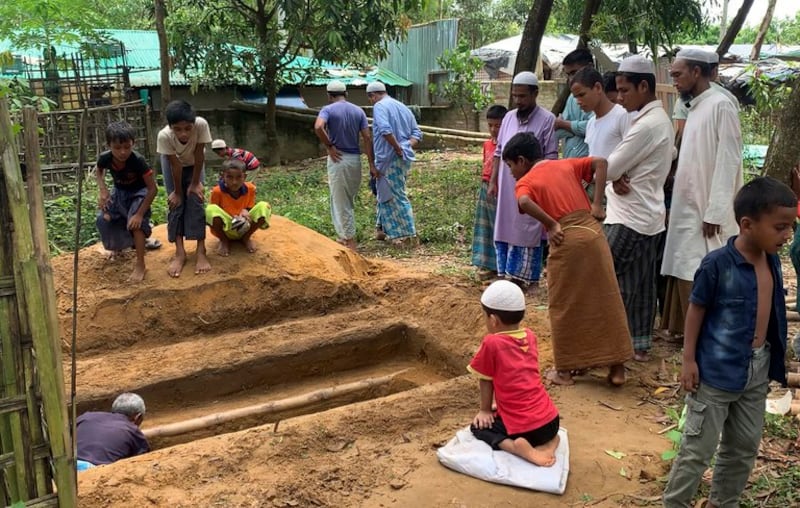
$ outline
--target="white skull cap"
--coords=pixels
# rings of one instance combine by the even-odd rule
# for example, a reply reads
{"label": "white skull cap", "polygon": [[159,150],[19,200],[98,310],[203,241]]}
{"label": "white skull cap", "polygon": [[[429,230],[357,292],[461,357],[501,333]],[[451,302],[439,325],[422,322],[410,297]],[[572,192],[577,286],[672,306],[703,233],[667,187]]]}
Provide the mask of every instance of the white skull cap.
{"label": "white skull cap", "polygon": [[525,311],[525,297],[521,288],[512,282],[507,280],[500,280],[492,283],[483,293],[481,297],[481,303],[489,309],[501,311]]}

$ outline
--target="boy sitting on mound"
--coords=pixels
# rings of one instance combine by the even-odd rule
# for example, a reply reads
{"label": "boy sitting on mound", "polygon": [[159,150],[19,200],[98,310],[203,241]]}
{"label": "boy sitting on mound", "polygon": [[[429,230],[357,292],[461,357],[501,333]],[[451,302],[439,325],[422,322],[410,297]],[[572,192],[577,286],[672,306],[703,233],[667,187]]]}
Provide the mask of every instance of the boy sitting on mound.
{"label": "boy sitting on mound", "polygon": [[231,241],[241,241],[250,253],[256,252],[256,247],[251,238],[257,229],[267,229],[269,225],[269,219],[271,215],[271,207],[266,201],[255,203],[256,188],[255,184],[245,181],[245,175],[246,167],[243,161],[236,159],[228,159],[223,163],[222,176],[216,186],[212,189],[210,203],[206,208],[206,221],[210,228],[212,234],[220,240],[218,251],[221,256],[229,256]]}
{"label": "boy sitting on mound", "polygon": [[[538,362],[537,338],[530,329],[519,327],[525,312],[525,298],[521,289],[511,281],[501,280],[493,283],[484,291],[481,301],[489,334],[485,336],[479,350],[468,366],[468,371],[480,378],[480,410],[474,419],[471,428],[475,437],[489,444],[493,449],[506,451],[539,466],[549,467],[555,464],[555,452],[559,443],[559,415],[541,380]],[[493,396],[497,404],[496,414],[492,409]]]}

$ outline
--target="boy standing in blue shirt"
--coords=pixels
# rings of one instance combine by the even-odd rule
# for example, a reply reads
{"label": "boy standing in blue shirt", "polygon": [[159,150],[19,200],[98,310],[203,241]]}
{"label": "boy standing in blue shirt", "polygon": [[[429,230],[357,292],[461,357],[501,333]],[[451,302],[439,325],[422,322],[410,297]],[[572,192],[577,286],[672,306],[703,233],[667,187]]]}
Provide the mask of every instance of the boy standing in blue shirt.
{"label": "boy standing in blue shirt", "polygon": [[673,464],[664,496],[664,507],[689,507],[702,476],[716,451],[717,455],[708,507],[737,507],[755,461],[762,435],[766,398],[770,379],[786,385],[785,356],[787,327],[781,265],[777,253],[792,236],[792,225],[796,216],[797,199],[790,188],[776,179],[755,178],[738,192],[733,205],[740,234],[729,239],[727,245],[708,254],[695,275],[685,326],[683,362],[681,382],[686,392],[687,413],[680,450]]}

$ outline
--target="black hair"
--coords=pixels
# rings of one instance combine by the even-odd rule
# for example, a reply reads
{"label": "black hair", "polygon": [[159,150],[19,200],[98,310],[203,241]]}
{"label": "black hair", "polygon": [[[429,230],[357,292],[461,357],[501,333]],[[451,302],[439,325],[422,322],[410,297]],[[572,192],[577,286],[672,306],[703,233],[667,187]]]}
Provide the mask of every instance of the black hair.
{"label": "black hair", "polygon": [[502,154],[503,161],[515,160],[521,156],[532,162],[540,161],[543,157],[543,154],[540,142],[533,133],[527,132],[521,132],[514,135],[505,145]]}
{"label": "black hair", "polygon": [[712,65],[708,63],[689,59],[683,59],[686,61],[686,65],[690,68],[696,67],[700,69],[700,73],[702,77],[707,77],[707,78],[711,76],[712,69]]}
{"label": "black hair", "polygon": [[641,82],[645,82],[648,86],[651,93],[655,94],[656,90],[656,80],[654,74],[646,73],[641,73],[624,72],[616,74],[618,76],[622,76],[626,78],[634,87],[638,87]]}
{"label": "black hair", "polygon": [[607,72],[602,75],[603,83],[603,88],[606,93],[611,92],[617,92],[616,81],[616,73],[612,72]]}
{"label": "black hair", "polygon": [[223,161],[222,169],[223,173],[229,169],[236,169],[246,173],[246,165],[242,160],[234,158],[230,158]]}
{"label": "black hair", "polygon": [[566,55],[562,61],[562,65],[588,65],[593,64],[593,56],[590,50],[583,48],[579,48],[581,49],[576,49]]}
{"label": "black hair", "polygon": [[164,111],[165,116],[169,125],[173,125],[183,121],[194,123],[196,119],[196,114],[191,104],[183,100],[174,100],[167,105]]}
{"label": "black hair", "polygon": [[487,119],[498,119],[502,120],[507,113],[508,109],[502,105],[496,104],[491,106],[487,109],[486,116]]}
{"label": "black hair", "polygon": [[327,94],[332,97],[338,97],[340,96],[345,97],[347,96],[347,92],[345,91],[337,92],[339,91],[328,91]]}
{"label": "black hair", "polygon": [[106,143],[110,145],[114,141],[118,142],[135,141],[136,130],[126,121],[116,121],[108,124],[105,131],[106,139]]}
{"label": "black hair", "polygon": [[481,303],[484,312],[488,315],[495,315],[502,324],[507,325],[512,325],[520,323],[523,319],[525,314],[525,310],[517,311],[508,311],[492,309]]}
{"label": "black hair", "polygon": [[597,83],[603,84],[603,77],[597,70],[592,67],[584,67],[577,72],[573,77],[571,83],[574,84],[578,83],[588,88],[592,88]]}
{"label": "black hair", "polygon": [[734,210],[737,223],[745,216],[757,221],[762,214],[771,212],[776,207],[797,208],[798,199],[790,187],[776,179],[769,177],[756,177],[741,188],[734,199]]}

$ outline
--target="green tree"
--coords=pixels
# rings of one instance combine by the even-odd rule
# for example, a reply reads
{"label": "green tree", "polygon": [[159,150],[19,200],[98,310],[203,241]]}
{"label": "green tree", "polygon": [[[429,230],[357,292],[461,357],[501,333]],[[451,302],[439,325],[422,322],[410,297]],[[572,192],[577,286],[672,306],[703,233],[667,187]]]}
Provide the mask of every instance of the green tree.
{"label": "green tree", "polygon": [[463,45],[455,50],[446,50],[441,56],[437,58],[437,62],[441,68],[450,72],[449,80],[443,83],[430,85],[431,92],[441,95],[453,106],[457,106],[464,116],[466,128],[470,126],[470,117],[481,111],[493,102],[493,96],[491,91],[484,91],[475,76],[483,67],[483,63],[479,58],[471,56],[469,46]]}
{"label": "green tree", "polygon": [[275,112],[275,101],[278,90],[291,77],[306,79],[314,70],[300,67],[296,62],[301,53],[311,53],[315,61],[352,62],[373,62],[386,55],[388,42],[404,35],[408,20],[403,13],[417,6],[416,0],[174,0],[167,18],[176,69],[194,77],[196,85],[214,86],[236,82],[252,85],[265,91],[268,97],[265,132],[268,143],[275,148],[267,162],[273,164],[280,161]]}
{"label": "green tree", "polygon": [[101,26],[100,19],[92,8],[91,0],[3,0],[0,4],[0,37],[8,39],[14,48],[29,49],[38,49],[44,52],[53,44],[65,42],[98,41],[102,37],[95,29]]}

